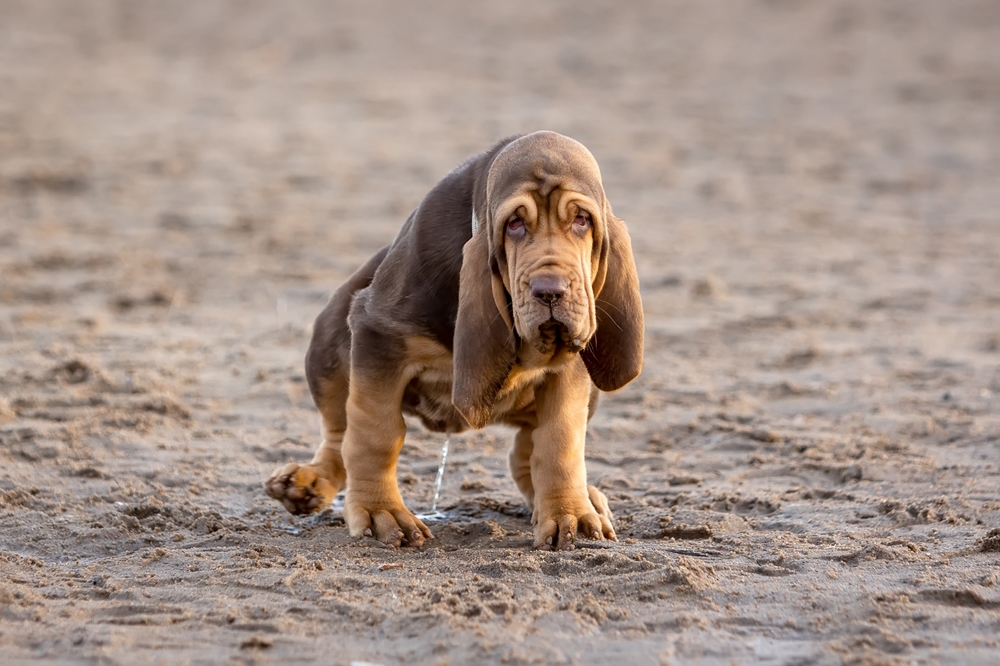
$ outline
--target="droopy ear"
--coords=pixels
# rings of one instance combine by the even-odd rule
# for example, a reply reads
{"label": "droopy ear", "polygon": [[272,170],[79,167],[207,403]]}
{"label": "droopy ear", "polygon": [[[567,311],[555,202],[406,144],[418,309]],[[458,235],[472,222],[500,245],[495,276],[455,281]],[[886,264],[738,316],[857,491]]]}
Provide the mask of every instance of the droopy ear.
{"label": "droopy ear", "polygon": [[581,353],[593,383],[602,391],[613,391],[627,384],[641,372],[643,361],[644,320],[637,273],[631,248],[631,241],[624,223],[609,212],[607,216],[608,236],[604,240],[601,259],[594,285],[597,327],[596,333]]}
{"label": "droopy ear", "polygon": [[459,303],[455,330],[453,364],[454,369],[452,401],[473,428],[482,428],[490,422],[496,397],[508,376],[515,360],[515,338],[508,308],[507,294],[489,248],[489,229],[481,229],[464,245],[459,287]]}

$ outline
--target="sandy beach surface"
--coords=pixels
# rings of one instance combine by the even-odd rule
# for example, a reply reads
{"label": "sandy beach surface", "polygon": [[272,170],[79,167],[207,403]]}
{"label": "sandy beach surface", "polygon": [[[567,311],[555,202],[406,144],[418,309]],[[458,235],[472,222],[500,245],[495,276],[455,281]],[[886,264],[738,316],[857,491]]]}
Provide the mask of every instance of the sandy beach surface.
{"label": "sandy beach surface", "polygon": [[[1000,5],[993,1],[459,2],[0,1],[0,661],[6,664],[374,663],[379,664],[996,664],[1000,653]],[[511,432],[497,427],[453,437],[435,539],[421,549],[395,550],[349,536],[338,511],[294,519],[263,493],[262,482],[280,462],[309,459],[319,440],[319,419],[306,389],[302,362],[314,318],[338,283],[391,238],[427,190],[457,163],[509,134],[554,129],[583,141],[598,157],[610,200],[632,233],[646,312],[646,366],[639,380],[605,399],[588,432],[588,475],[611,499],[620,543],[583,543],[572,552],[534,552],[528,514],[505,468]],[[412,510],[429,509],[442,440],[413,423],[399,464],[402,493]]]}

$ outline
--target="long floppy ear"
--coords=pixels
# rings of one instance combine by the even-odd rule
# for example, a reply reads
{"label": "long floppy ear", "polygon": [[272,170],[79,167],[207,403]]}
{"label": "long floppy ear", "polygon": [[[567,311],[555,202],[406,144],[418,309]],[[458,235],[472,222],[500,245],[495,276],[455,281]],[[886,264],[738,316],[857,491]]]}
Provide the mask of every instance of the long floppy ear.
{"label": "long floppy ear", "polygon": [[459,287],[459,301],[454,340],[452,401],[473,428],[483,428],[491,419],[495,400],[515,361],[515,336],[508,308],[507,294],[499,274],[499,267],[491,261],[488,228],[479,231],[464,245]]}
{"label": "long floppy ear", "polygon": [[643,361],[644,320],[637,273],[631,248],[631,241],[624,223],[609,212],[607,216],[608,234],[601,248],[601,258],[594,286],[597,327],[596,333],[581,353],[592,380],[601,391],[613,391],[627,384],[641,372]]}

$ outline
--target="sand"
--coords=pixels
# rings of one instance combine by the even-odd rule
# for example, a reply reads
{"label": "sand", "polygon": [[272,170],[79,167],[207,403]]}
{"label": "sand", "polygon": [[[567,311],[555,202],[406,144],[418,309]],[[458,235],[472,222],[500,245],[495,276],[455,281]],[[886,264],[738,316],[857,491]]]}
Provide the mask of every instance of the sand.
{"label": "sand", "polygon": [[[22,663],[730,664],[993,664],[1000,653],[1000,9],[991,1],[411,3],[127,2],[0,2],[0,662]],[[454,165],[505,135],[546,128],[583,140],[600,160],[610,200],[633,234],[646,312],[646,366],[637,382],[605,398],[588,434],[588,474],[610,499],[620,540],[558,553],[532,551],[529,518],[504,467],[510,432],[497,427],[453,438],[436,537],[423,548],[394,550],[348,536],[338,511],[294,519],[262,492],[261,482],[279,462],[308,459],[318,442],[319,420],[305,388],[302,362],[313,319],[338,283],[393,235],[424,193]],[[416,512],[429,509],[442,439],[412,424],[399,466],[404,498]]]}

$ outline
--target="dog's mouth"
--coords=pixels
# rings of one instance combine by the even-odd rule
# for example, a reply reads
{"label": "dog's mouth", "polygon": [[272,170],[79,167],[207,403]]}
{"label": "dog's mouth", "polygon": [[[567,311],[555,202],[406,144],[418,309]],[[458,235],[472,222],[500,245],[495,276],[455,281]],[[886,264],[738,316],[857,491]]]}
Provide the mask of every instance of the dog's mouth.
{"label": "dog's mouth", "polygon": [[553,317],[547,321],[538,326],[538,337],[533,345],[543,354],[550,354],[565,350],[571,353],[578,353],[585,347],[586,341],[581,338],[572,336],[567,326]]}

